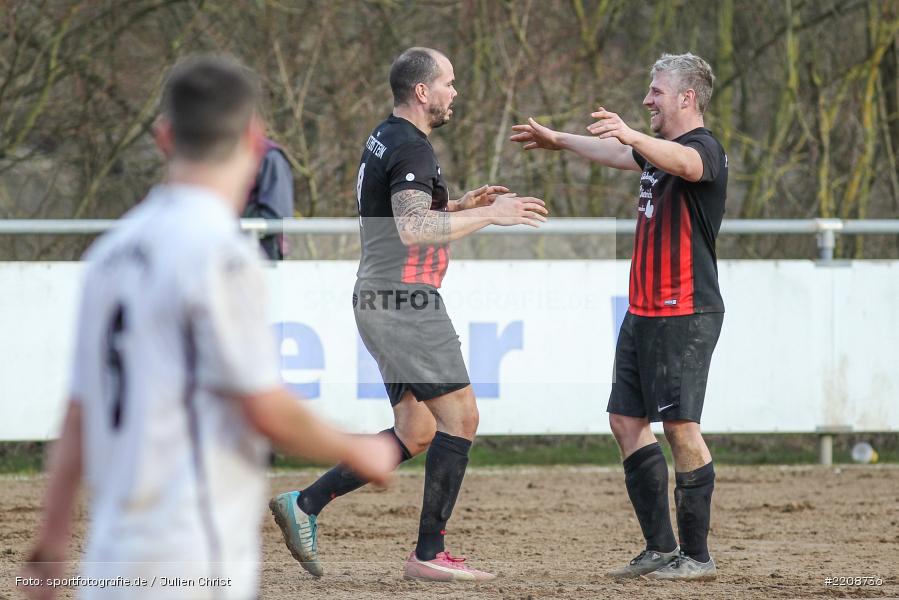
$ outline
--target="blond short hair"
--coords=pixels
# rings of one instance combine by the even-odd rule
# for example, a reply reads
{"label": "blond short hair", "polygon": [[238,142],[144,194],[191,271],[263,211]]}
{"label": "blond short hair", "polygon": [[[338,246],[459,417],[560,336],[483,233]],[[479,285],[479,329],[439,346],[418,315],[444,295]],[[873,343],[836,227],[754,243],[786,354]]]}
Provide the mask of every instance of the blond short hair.
{"label": "blond short hair", "polygon": [[715,78],[710,64],[700,57],[690,53],[676,55],[665,53],[652,66],[651,73],[652,77],[659,73],[673,73],[677,82],[678,93],[682,93],[688,89],[693,89],[696,94],[696,103],[700,114],[704,113],[712,96]]}

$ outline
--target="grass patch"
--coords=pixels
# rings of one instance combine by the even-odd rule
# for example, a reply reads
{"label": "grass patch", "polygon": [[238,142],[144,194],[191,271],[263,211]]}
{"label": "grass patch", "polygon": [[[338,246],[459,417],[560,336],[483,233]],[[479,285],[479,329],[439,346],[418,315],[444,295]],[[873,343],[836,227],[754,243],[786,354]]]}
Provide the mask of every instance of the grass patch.
{"label": "grass patch", "polygon": [[41,442],[0,442],[0,473],[30,474],[42,472],[44,466],[44,451],[46,444]]}
{"label": "grass patch", "polygon": [[[616,443],[611,435],[556,435],[552,436],[484,436],[477,439],[472,449],[469,464],[475,466],[555,465],[585,465],[616,466],[621,464]],[[728,434],[724,435],[706,435],[705,438],[717,465],[787,465],[816,464],[818,460],[818,436],[814,434]],[[850,452],[855,443],[866,440],[878,451],[880,463],[899,463],[899,433],[881,433],[877,434],[839,434],[834,437],[833,454],[834,462],[838,464],[852,463]],[[0,443],[0,473],[37,473],[43,469],[45,443],[37,442]],[[307,461],[276,455],[271,465],[276,469],[322,468],[322,466]],[[426,455],[421,455],[401,466],[406,469],[424,469]],[[669,447],[663,436],[658,436],[669,464],[673,464]]]}
{"label": "grass patch", "polygon": [[[584,465],[615,466],[621,463],[617,445],[611,435],[558,435],[554,436],[485,436],[477,438],[470,455],[470,466],[561,465]],[[720,465],[787,465],[818,464],[818,436],[814,434],[727,434],[704,436],[716,463]],[[850,448],[858,441],[866,441],[872,444],[879,454],[879,463],[899,463],[899,433],[879,434],[841,434],[834,437],[833,460],[838,464],[851,463]],[[311,463],[278,456],[274,464],[275,468],[303,468],[317,466]],[[425,456],[421,455],[403,464],[402,468],[424,469]],[[673,464],[670,448],[663,436],[658,436],[668,463]]]}

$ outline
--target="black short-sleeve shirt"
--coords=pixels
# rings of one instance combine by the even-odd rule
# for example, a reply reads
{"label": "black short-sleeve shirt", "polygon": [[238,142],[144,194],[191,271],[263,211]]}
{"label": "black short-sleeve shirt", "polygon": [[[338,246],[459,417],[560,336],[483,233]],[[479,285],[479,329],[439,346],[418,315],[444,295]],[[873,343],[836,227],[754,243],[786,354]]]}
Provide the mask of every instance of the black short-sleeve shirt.
{"label": "black short-sleeve shirt", "polygon": [[405,246],[400,239],[393,216],[391,196],[400,191],[411,189],[422,191],[432,198],[431,210],[446,211],[448,201],[448,191],[433,149],[426,135],[407,120],[392,115],[374,129],[366,141],[358,171],[356,193],[360,222],[362,253],[357,276],[361,279],[374,279],[421,284],[439,288],[448,265],[449,250],[447,245],[421,245]]}
{"label": "black short-sleeve shirt", "polygon": [[724,303],[719,289],[715,242],[724,215],[728,174],[728,159],[721,145],[708,129],[697,128],[682,135],[672,141],[697,149],[703,164],[703,175],[699,182],[691,182],[658,169],[635,150],[632,157],[643,169],[640,180],[637,222],[630,276],[629,312],[642,316],[673,316],[709,312],[724,312]]}

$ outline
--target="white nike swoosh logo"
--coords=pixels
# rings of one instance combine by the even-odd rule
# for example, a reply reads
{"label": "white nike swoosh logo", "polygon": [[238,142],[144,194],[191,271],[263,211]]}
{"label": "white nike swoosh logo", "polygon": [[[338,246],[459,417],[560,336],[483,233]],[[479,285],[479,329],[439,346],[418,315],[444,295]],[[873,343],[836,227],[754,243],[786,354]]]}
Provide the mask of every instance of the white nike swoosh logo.
{"label": "white nike swoosh logo", "polygon": [[658,409],[660,412],[669,408],[673,407],[676,404],[672,403],[663,407],[659,407]]}

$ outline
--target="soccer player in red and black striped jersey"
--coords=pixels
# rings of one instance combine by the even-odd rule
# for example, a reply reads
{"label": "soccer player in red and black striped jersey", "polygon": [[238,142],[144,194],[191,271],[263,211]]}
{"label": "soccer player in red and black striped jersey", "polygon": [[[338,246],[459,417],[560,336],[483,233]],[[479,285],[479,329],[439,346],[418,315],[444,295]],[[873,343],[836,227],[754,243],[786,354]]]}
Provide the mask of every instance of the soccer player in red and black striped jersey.
{"label": "soccer player in red and black striped jersey", "polygon": [[[469,452],[478,424],[478,410],[456,333],[438,290],[449,263],[449,243],[491,224],[540,226],[547,212],[542,200],[510,194],[507,187],[486,185],[452,201],[428,135],[449,121],[456,92],[453,68],[447,57],[431,48],[409,48],[395,60],[389,76],[394,99],[394,112],[371,133],[364,145],[356,186],[362,244],[362,254],[353,299],[354,312],[361,339],[377,362],[394,412],[395,426],[381,433],[396,442],[404,461],[427,450],[424,494],[417,545],[405,564],[405,578],[440,581],[493,579],[494,575],[471,568],[444,550],[444,534],[464,477]],[[275,517],[295,558],[312,574],[321,577],[323,570],[317,558],[317,516],[330,500],[358,488],[366,482],[343,466],[336,466],[304,490],[282,494],[274,501],[283,513]]]}
{"label": "soccer player in red and black striped jersey", "polygon": [[[626,566],[608,574],[616,578],[644,576],[655,579],[703,580],[716,578],[716,568],[707,547],[714,468],[699,427],[710,362],[722,326],[724,307],[718,284],[715,243],[724,212],[728,174],[727,158],[721,144],[704,125],[703,114],[712,95],[714,77],[708,62],[690,53],[681,55],[663,55],[651,68],[652,81],[643,103],[649,111],[652,136],[634,131],[616,114],[601,107],[590,116],[598,120],[587,127],[590,137],[552,131],[529,118],[529,123],[513,127],[512,141],[524,143],[524,149],[568,150],[608,167],[641,172],[635,239],[630,276],[629,309],[620,330],[615,358],[614,379],[608,407],[611,427],[622,452],[627,489],[646,540],[645,549]],[[667,464],[649,424],[661,420],[674,457],[676,476],[675,501],[680,544],[675,539],[668,511]]]}

